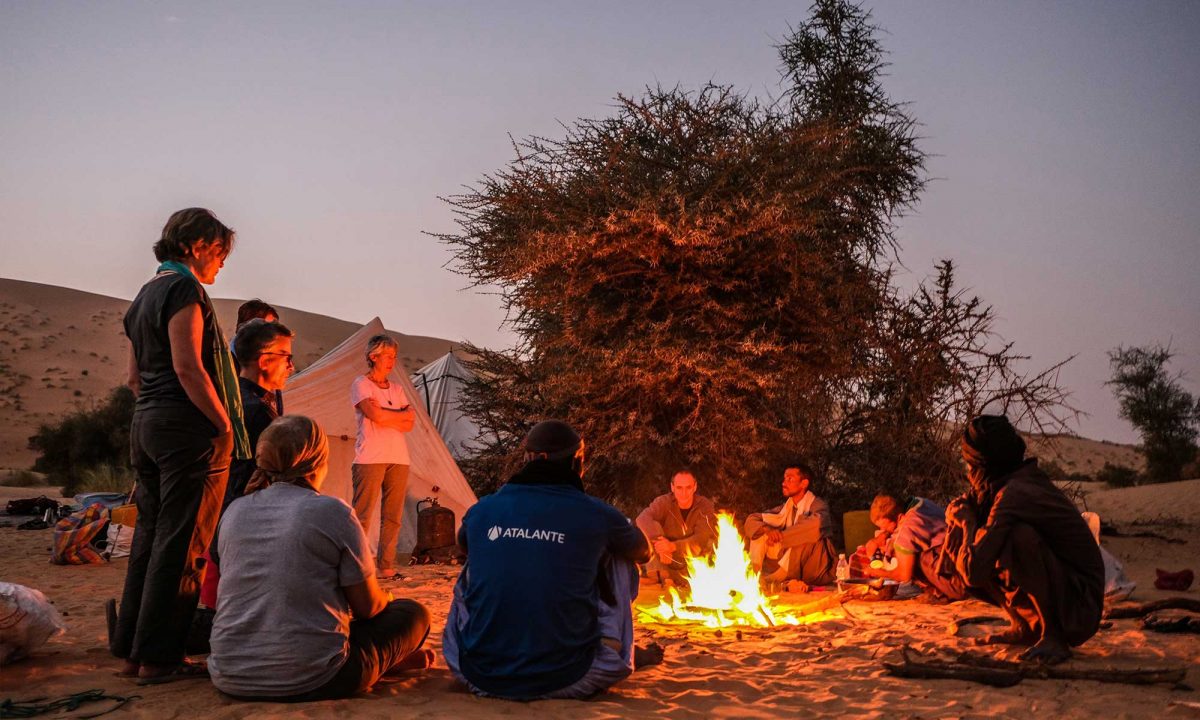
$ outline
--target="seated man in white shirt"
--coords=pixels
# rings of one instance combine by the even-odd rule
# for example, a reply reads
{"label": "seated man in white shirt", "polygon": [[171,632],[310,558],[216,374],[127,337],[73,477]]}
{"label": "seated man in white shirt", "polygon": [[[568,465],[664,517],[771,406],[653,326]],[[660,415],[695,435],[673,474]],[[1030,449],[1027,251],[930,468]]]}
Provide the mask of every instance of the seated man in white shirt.
{"label": "seated man in white shirt", "polygon": [[803,462],[791,462],[785,469],[782,482],[782,494],[786,499],[784,504],[766,512],[751,514],[744,523],[744,534],[750,541],[750,556],[755,569],[761,572],[763,581],[784,583],[788,590],[803,592],[813,585],[825,585],[833,582],[837,556],[831,539],[832,519],[828,505],[808,489],[814,474]]}

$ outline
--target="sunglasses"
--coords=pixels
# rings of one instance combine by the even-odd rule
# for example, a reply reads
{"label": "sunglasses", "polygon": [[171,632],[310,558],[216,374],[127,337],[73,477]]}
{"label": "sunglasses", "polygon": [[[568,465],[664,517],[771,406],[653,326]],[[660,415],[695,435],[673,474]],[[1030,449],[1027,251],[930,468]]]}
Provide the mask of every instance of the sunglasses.
{"label": "sunglasses", "polygon": [[274,352],[264,352],[259,354],[260,356],[267,355],[276,356],[280,356],[284,358],[287,364],[294,364],[293,359],[294,355],[290,353]]}

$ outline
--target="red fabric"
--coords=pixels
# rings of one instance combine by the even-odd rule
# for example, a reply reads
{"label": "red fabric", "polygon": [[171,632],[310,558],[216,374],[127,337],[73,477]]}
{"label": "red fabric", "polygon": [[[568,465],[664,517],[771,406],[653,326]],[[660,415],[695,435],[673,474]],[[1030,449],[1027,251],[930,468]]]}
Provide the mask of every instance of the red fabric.
{"label": "red fabric", "polygon": [[1160,569],[1156,569],[1157,578],[1154,584],[1157,589],[1161,590],[1182,592],[1188,590],[1194,580],[1194,572],[1190,569],[1186,569],[1176,572],[1172,572]]}
{"label": "red fabric", "polygon": [[209,551],[205,551],[202,557],[204,560],[204,577],[201,586],[199,599],[202,604],[211,609],[216,609],[217,594],[220,576],[219,567],[212,560]]}

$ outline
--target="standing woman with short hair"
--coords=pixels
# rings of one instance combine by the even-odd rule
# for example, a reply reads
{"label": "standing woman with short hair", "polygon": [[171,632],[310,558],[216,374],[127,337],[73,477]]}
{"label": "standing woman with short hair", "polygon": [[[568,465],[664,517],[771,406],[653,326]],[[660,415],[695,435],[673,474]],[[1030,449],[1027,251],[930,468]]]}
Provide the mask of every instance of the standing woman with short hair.
{"label": "standing woman with short hair", "polygon": [[187,664],[184,649],[203,574],[203,554],[211,540],[220,511],[232,453],[240,458],[249,456],[235,371],[213,305],[201,284],[212,284],[232,248],[235,233],[204,208],[187,208],[171,215],[153,249],[159,264],[156,276],[143,286],[124,317],[124,329],[131,342],[128,383],[137,397],[131,429],[131,458],[138,480],[136,499],[138,516],[120,607],[110,641],[112,654],[126,661],[120,673],[148,684],[207,674],[203,667]]}
{"label": "standing woman with short hair", "polygon": [[381,501],[381,527],[377,552],[376,573],[380,579],[392,579],[398,574],[395,568],[396,547],[401,527],[410,462],[405,434],[414,427],[415,413],[409,405],[402,388],[389,380],[389,375],[396,364],[398,344],[390,335],[380,334],[369,339],[366,350],[368,372],[354,380],[351,387],[351,401],[356,413],[357,431],[354,462],[352,468],[354,510],[363,529],[369,536],[372,510]]}

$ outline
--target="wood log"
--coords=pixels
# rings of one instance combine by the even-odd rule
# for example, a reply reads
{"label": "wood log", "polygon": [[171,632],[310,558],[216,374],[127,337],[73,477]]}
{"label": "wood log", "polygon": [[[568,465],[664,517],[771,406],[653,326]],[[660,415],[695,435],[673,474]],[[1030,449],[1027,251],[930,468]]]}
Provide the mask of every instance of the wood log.
{"label": "wood log", "polygon": [[1025,679],[1022,673],[1004,669],[961,665],[937,660],[915,661],[910,658],[908,646],[901,648],[902,663],[884,662],[883,665],[889,674],[899,677],[914,679],[952,679],[969,681],[996,687],[1013,687]]}
{"label": "wood log", "polygon": [[1144,629],[1162,633],[1183,633],[1200,634],[1200,616],[1185,615],[1173,616],[1166,616],[1151,614],[1142,618],[1142,625]]}
{"label": "wood log", "polygon": [[818,613],[830,609],[841,606],[846,597],[841,593],[835,592],[826,597],[799,606],[795,608],[795,614],[799,617]]}
{"label": "wood log", "polygon": [[1182,597],[1172,597],[1141,604],[1124,604],[1111,607],[1104,614],[1104,618],[1111,619],[1140,618],[1150,613],[1170,609],[1180,609],[1195,612],[1200,612],[1200,600]]}
{"label": "wood log", "polygon": [[884,662],[884,668],[894,676],[917,679],[954,679],[970,681],[995,687],[1010,687],[1026,679],[1090,680],[1099,682],[1141,685],[1182,683],[1186,675],[1187,667],[1158,667],[1129,669],[1068,667],[1006,661],[973,653],[961,653],[954,663],[933,659],[916,661],[910,657],[908,645],[901,649],[902,663]]}
{"label": "wood log", "polygon": [[1068,667],[1060,665],[1050,666],[1037,663],[1022,663],[1003,660],[990,656],[965,651],[957,657],[957,662],[967,666],[1020,672],[1025,678],[1050,679],[1089,680],[1112,683],[1143,685],[1163,683],[1175,684],[1183,681],[1187,671],[1187,667],[1160,667],[1125,669],[1106,667],[1096,668]]}

